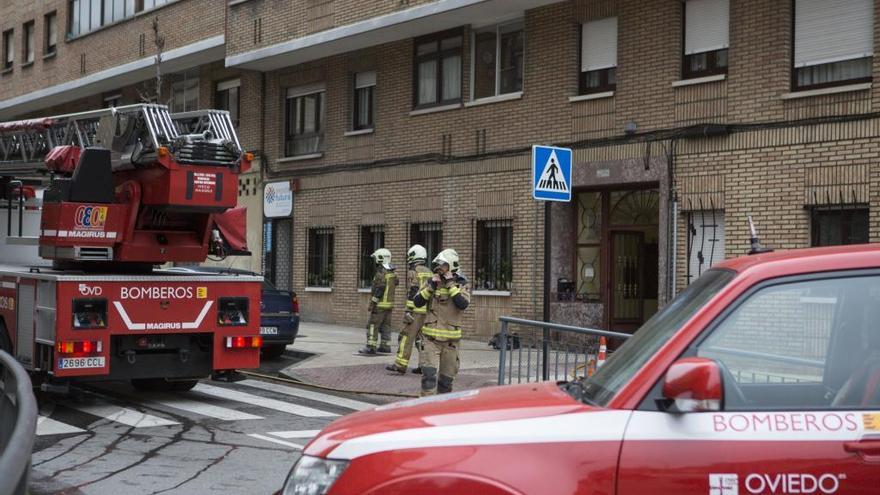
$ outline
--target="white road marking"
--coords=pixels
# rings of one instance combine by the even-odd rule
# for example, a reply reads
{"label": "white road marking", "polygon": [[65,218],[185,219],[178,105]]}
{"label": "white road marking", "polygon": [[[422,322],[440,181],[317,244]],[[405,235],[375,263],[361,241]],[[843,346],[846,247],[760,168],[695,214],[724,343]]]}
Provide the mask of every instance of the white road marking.
{"label": "white road marking", "polygon": [[63,404],[66,406],[96,416],[112,421],[136,428],[176,425],[180,423],[147,414],[134,410],[111,405],[89,404]]}
{"label": "white road marking", "polygon": [[193,390],[197,392],[221,398],[245,403],[295,415],[306,417],[335,417],[339,416],[338,414],[268,398],[224,388],[199,383]]}
{"label": "white road marking", "polygon": [[236,383],[264,390],[307,399],[334,405],[358,411],[371,409],[377,406],[366,402],[343,398],[331,395],[284,385],[273,383],[249,379]]}
{"label": "white road marking", "polygon": [[228,421],[264,419],[263,417],[194,400],[182,397],[167,395],[158,395],[156,396],[150,396],[141,401],[146,405],[155,404],[191,412],[200,415]]}
{"label": "white road marking", "polygon": [[258,434],[249,434],[248,436],[258,439],[278,444],[297,450],[302,450],[304,447],[304,445],[296,444],[291,442],[287,442],[283,440],[276,439],[262,435]]}
{"label": "white road marking", "polygon": [[37,421],[36,434],[37,436],[58,435],[63,434],[82,433],[86,431],[80,428],[58,421],[54,420],[48,417],[39,416]]}
{"label": "white road marking", "polygon": [[309,439],[315,437],[322,430],[294,430],[290,431],[268,432],[268,434],[281,438],[288,439]]}

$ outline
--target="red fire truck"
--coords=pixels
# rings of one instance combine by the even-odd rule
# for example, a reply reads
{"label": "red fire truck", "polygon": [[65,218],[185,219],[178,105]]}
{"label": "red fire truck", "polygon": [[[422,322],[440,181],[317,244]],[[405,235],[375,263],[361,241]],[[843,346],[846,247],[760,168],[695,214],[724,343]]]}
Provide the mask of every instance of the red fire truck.
{"label": "red fire truck", "polygon": [[249,169],[253,155],[242,151],[227,111],[208,110],[171,115],[163,105],[142,104],[39,119],[0,123],[0,197],[7,221],[0,236],[0,348],[10,352],[47,387],[75,380],[130,379],[136,387],[187,390],[201,377],[230,377],[234,369],[257,367],[259,360],[259,317],[260,277],[174,273],[157,267],[168,262],[197,263],[209,258],[246,253],[244,211],[236,206],[239,174]]}

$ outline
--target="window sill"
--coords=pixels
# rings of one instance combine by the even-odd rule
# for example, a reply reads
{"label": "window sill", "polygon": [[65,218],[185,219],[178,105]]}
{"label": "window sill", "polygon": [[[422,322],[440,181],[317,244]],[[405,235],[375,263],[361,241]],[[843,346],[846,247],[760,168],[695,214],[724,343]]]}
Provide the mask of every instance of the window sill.
{"label": "window sill", "polygon": [[695,78],[685,79],[677,81],[672,82],[672,87],[680,87],[703,84],[713,82],[721,81],[726,80],[727,74],[717,74],[713,75]]}
{"label": "window sill", "polygon": [[608,91],[606,92],[602,92],[569,97],[568,100],[571,103],[586,101],[601,99],[610,98],[614,96],[615,92],[613,91]]}
{"label": "window sill", "polygon": [[495,297],[508,297],[512,295],[510,291],[486,290],[474,290],[472,294],[476,296]]}
{"label": "window sill", "polygon": [[357,291],[358,293],[369,294],[372,292],[372,289],[368,288],[358,288]]}
{"label": "window sill", "polygon": [[47,53],[42,57],[43,61],[48,60],[55,58],[57,55],[57,51],[53,51],[53,52]]}
{"label": "window sill", "polygon": [[325,293],[330,293],[333,291],[332,287],[308,287],[308,286],[304,288],[305,293],[306,292]]}
{"label": "window sill", "polygon": [[12,73],[14,69],[12,67],[4,69],[1,72],[0,70],[0,75],[7,75]]}
{"label": "window sill", "polygon": [[252,0],[231,0],[228,2],[228,6],[230,7],[238,5],[251,1]]}
{"label": "window sill", "polygon": [[521,99],[523,94],[522,91],[517,92],[482,98],[470,101],[464,104],[465,107],[470,107],[496,103],[515,100]]}
{"label": "window sill", "polygon": [[23,63],[21,66],[22,69],[29,68],[33,66],[34,65],[34,61],[29,61],[31,62]]}
{"label": "window sill", "polygon": [[793,99],[806,98],[810,97],[843,93],[867,90],[872,89],[872,83],[870,82],[863,83],[844,85],[818,89],[810,90],[796,91],[782,94],[780,98],[784,100]]}
{"label": "window sill", "polygon": [[323,158],[323,152],[319,152],[321,153],[316,153],[300,155],[276,159],[277,163],[282,163],[293,162]]}
{"label": "window sill", "polygon": [[347,131],[343,134],[345,138],[346,137],[349,137],[365,135],[371,134],[375,133],[373,128],[368,128],[370,129],[363,129],[359,130]]}
{"label": "window sill", "polygon": [[411,116],[415,116],[434,113],[452,110],[458,109],[462,107],[462,103],[456,103],[452,104],[426,108],[413,110],[408,114]]}

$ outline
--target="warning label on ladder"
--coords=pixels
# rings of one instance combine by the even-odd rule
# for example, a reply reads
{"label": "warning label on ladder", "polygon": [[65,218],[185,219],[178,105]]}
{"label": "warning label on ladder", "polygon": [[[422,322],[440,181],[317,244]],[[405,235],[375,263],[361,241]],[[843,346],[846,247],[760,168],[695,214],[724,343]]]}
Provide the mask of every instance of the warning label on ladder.
{"label": "warning label on ladder", "polygon": [[571,195],[571,164],[572,154],[570,149],[545,146],[533,146],[533,198],[540,200],[563,201],[570,201]]}

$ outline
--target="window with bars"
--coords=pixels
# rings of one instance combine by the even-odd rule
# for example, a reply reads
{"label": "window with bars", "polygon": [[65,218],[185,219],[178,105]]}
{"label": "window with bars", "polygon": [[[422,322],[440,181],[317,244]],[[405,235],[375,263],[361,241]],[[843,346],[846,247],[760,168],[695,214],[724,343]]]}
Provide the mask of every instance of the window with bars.
{"label": "window with bars", "polygon": [[54,54],[57,49],[58,27],[57,14],[54,10],[53,12],[49,13],[44,16],[44,34],[45,38],[44,53],[45,55]]}
{"label": "window with bars", "polygon": [[309,228],[308,251],[307,285],[311,287],[332,287],[334,278],[334,229],[331,227]]}
{"label": "window with bars", "polygon": [[359,130],[372,129],[374,125],[374,115],[376,76],[374,71],[355,73],[354,80],[354,91],[352,105],[353,120],[352,125],[352,130]]}
{"label": "window with bars", "polygon": [[240,79],[219,82],[216,87],[215,100],[215,106],[219,109],[228,111],[234,126],[238,129],[239,125],[240,83]]}
{"label": "window with bars", "polygon": [[811,247],[868,243],[869,239],[868,229],[869,209],[865,207],[860,208],[838,207],[831,206],[822,208],[816,207],[811,210]]}
{"label": "window with bars", "polygon": [[292,88],[288,90],[286,105],[285,156],[293,156],[315,154],[324,151],[324,120],[325,92],[322,86],[321,88]]}
{"label": "window with bars", "polygon": [[511,291],[512,269],[512,220],[501,220],[488,220],[478,221],[476,227],[476,264],[474,284],[474,288],[480,290]]}
{"label": "window with bars", "polygon": [[30,64],[34,62],[35,58],[35,25],[34,21],[29,21],[23,25],[22,42],[23,48],[22,57],[23,59],[22,64]]}
{"label": "window with bars", "polygon": [[427,260],[429,265],[435,256],[443,249],[442,244],[442,223],[426,223],[412,224],[410,228],[410,245],[419,244],[426,248],[427,255]]}
{"label": "window with bars", "polygon": [[415,41],[414,80],[414,106],[418,108],[455,103],[461,101],[462,60],[462,52],[463,38],[460,30],[456,30],[420,38]]}
{"label": "window with bars", "polygon": [[199,84],[198,69],[175,74],[171,76],[171,109],[172,113],[187,112],[199,109]]}
{"label": "window with bars", "polygon": [[688,260],[686,277],[689,285],[711,267],[725,259],[725,237],[724,212],[720,210],[697,210],[688,213],[687,238],[687,245],[686,245]]}
{"label": "window with bars", "polygon": [[8,30],[3,33],[3,70],[13,69],[14,57],[14,30]]}
{"label": "window with bars", "polygon": [[616,88],[617,42],[617,17],[611,17],[588,22],[581,25],[581,70],[579,80],[579,94],[585,94],[612,91]]}
{"label": "window with bars", "polygon": [[472,69],[473,81],[471,97],[472,100],[523,91],[524,27],[522,20],[513,22],[501,24],[475,30],[472,39]]}
{"label": "window with bars", "polygon": [[726,74],[728,70],[729,26],[729,0],[686,0],[684,11],[684,47],[682,75],[684,79],[701,77],[718,74]]}
{"label": "window with bars", "polygon": [[375,272],[375,264],[371,258],[371,254],[385,245],[385,230],[383,225],[374,225],[372,226],[362,226],[360,229],[360,267],[359,288],[370,288]]}

